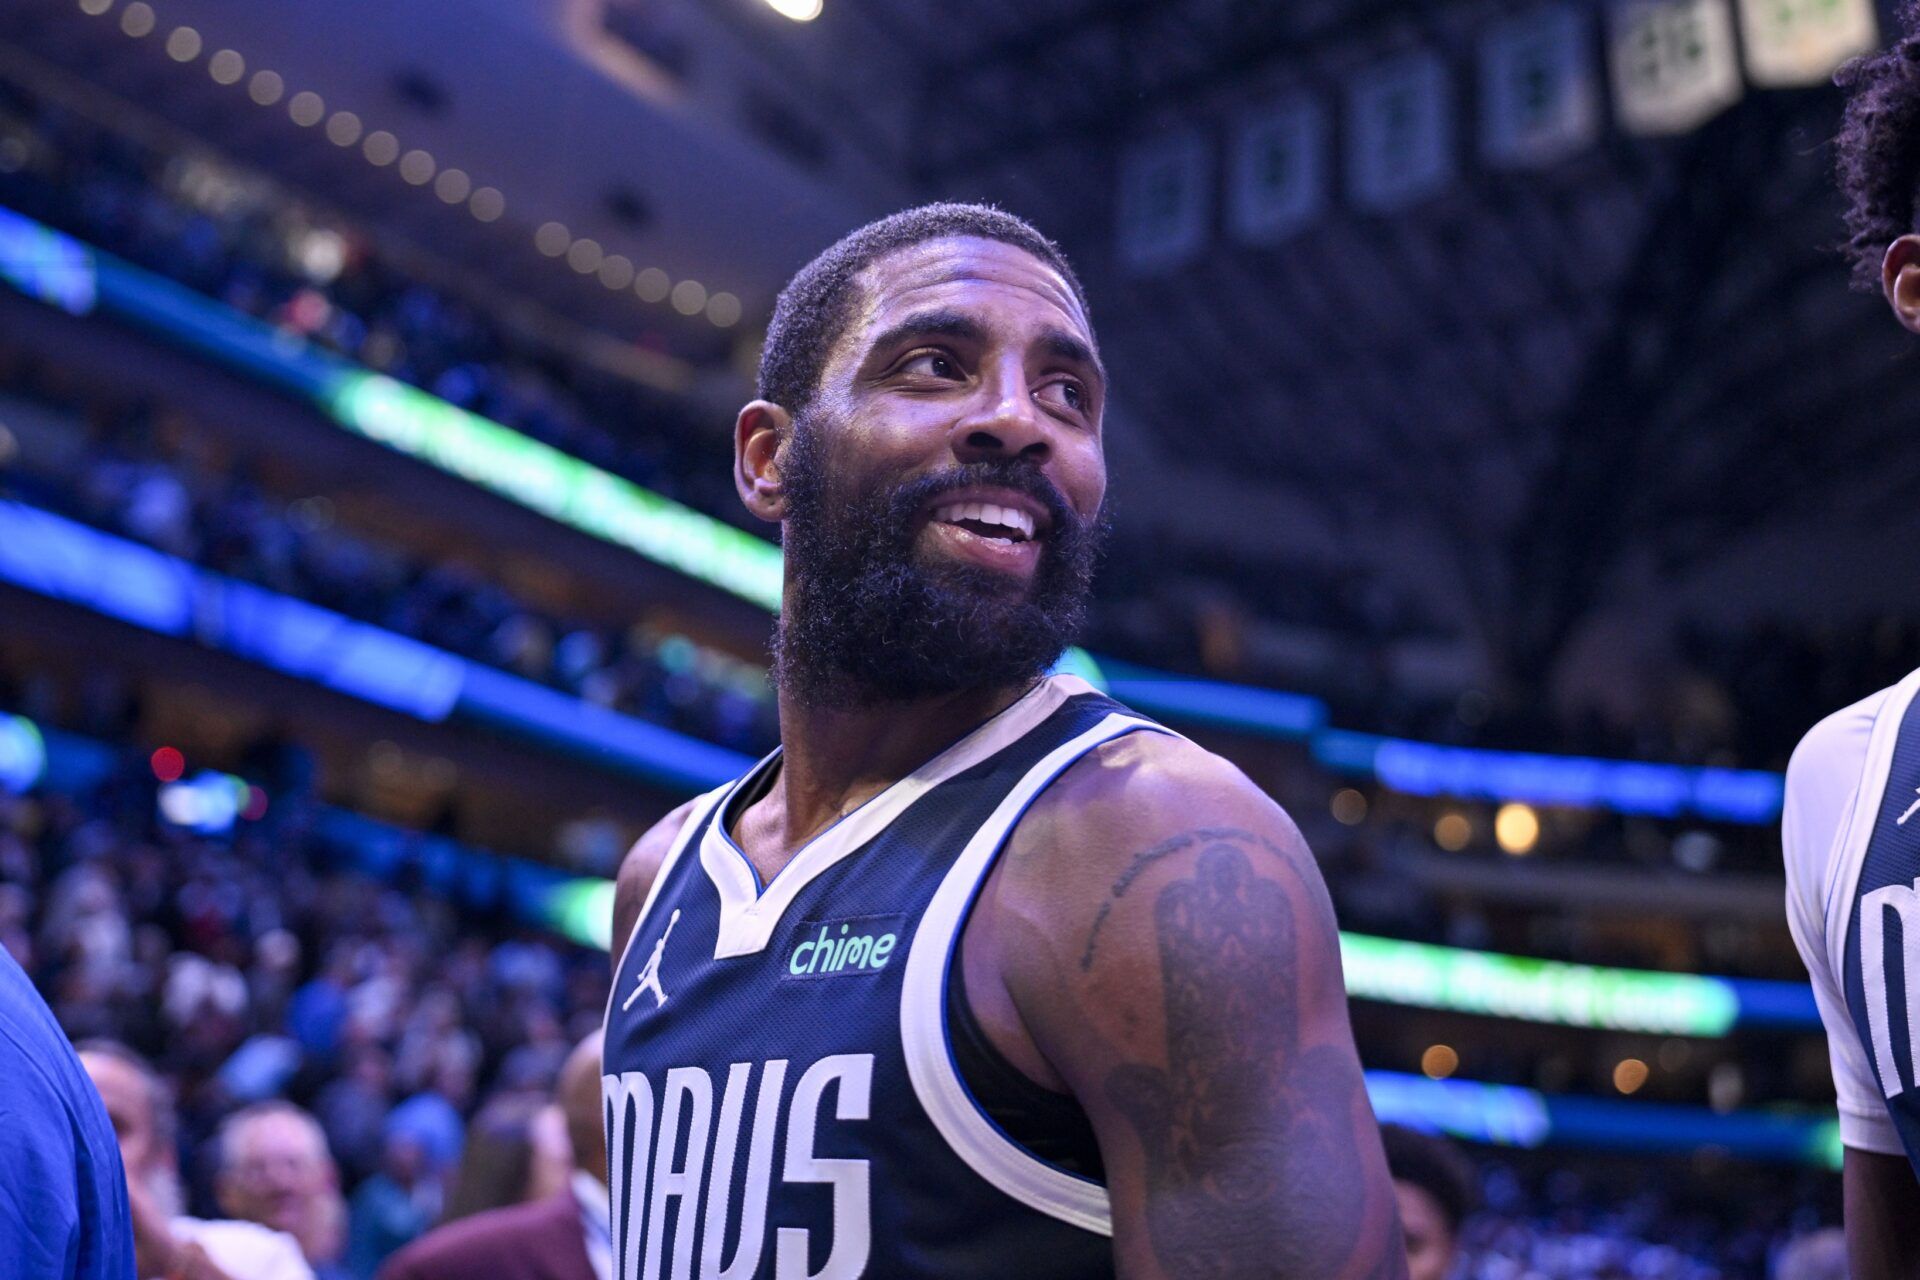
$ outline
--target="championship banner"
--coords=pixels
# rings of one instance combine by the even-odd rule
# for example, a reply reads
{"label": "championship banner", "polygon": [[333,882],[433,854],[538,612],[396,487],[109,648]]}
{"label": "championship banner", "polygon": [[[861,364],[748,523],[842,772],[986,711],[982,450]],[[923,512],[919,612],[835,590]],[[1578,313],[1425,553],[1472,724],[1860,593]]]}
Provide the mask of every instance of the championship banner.
{"label": "championship banner", "polygon": [[1327,115],[1316,99],[1303,95],[1263,106],[1243,116],[1231,143],[1228,221],[1235,238],[1250,244],[1274,244],[1301,229],[1316,217],[1326,199]]}
{"label": "championship banner", "polygon": [[1749,77],[1756,85],[1770,87],[1800,86],[1826,83],[1841,64],[1853,56],[1872,51],[1878,44],[1878,31],[1872,0],[1740,0],[1741,31]]}
{"label": "championship banner", "polygon": [[1118,255],[1124,265],[1135,271],[1146,272],[1174,267],[1194,255],[1204,243],[1210,214],[1211,174],[1206,140],[1199,131],[1190,129],[1164,134],[1131,147],[1121,160],[1117,236]]}
{"label": "championship banner", "polygon": [[1585,12],[1569,3],[1555,3],[1494,24],[1484,36],[1480,56],[1481,146],[1487,164],[1499,168],[1541,167],[1556,162],[1591,146],[1599,130],[1599,89],[1592,70],[1591,29]]}
{"label": "championship banner", "polygon": [[1435,192],[1454,176],[1455,160],[1452,136],[1452,86],[1440,57],[1423,50],[1376,65],[1349,82],[1350,148],[1347,157],[1347,181],[1351,197],[1356,206],[1376,212],[1402,208]]}
{"label": "championship banner", "polygon": [[1727,0],[1623,0],[1612,12],[1610,54],[1618,119],[1628,132],[1652,135],[1680,133],[1696,128],[1740,99],[1743,91]]}

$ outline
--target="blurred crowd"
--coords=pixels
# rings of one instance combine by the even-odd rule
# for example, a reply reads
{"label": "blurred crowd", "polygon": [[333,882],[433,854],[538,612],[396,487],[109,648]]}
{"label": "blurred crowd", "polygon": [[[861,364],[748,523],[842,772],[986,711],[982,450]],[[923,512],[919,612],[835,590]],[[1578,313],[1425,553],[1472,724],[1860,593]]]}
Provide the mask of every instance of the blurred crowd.
{"label": "blurred crowd", "polygon": [[469,565],[411,555],[405,548],[346,527],[324,496],[283,499],[208,449],[181,414],[138,403],[112,403],[50,379],[29,363],[0,366],[0,387],[43,408],[71,428],[61,440],[56,427],[16,442],[14,458],[0,457],[0,495],[10,494],[225,574],[311,602],[568,692],[583,699],[749,752],[765,751],[778,735],[766,671],[639,620],[625,627],[600,626],[543,612]]}
{"label": "blurred crowd", "polygon": [[27,970],[70,1036],[84,1048],[105,1041],[153,1065],[174,1120],[157,1128],[180,1158],[140,1163],[159,1202],[206,1217],[234,1215],[233,1169],[219,1169],[221,1123],[238,1110],[275,1099],[288,1099],[316,1120],[325,1148],[313,1158],[337,1170],[338,1202],[328,1206],[334,1175],[312,1177],[307,1206],[329,1276],[369,1278],[380,1260],[439,1221],[547,1194],[566,1181],[571,1157],[563,1127],[543,1110],[571,1048],[601,1022],[608,980],[606,956],[498,921],[466,915],[423,892],[328,868],[298,796],[278,797],[274,819],[221,839],[194,836],[154,820],[152,784],[130,770],[83,801],[56,794],[0,795],[0,941]]}

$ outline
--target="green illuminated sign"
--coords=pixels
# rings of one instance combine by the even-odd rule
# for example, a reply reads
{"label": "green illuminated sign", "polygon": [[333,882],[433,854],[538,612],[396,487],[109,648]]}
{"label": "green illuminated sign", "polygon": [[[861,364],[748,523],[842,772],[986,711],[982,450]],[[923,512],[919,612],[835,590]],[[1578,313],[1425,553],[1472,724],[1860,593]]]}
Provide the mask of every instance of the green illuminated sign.
{"label": "green illuminated sign", "polygon": [[777,612],[781,598],[782,558],[778,547],[422,391],[382,375],[356,371],[342,374],[324,397],[323,406],[347,429],[481,486],[576,529],[630,549],[651,560]]}
{"label": "green illuminated sign", "polygon": [[566,882],[550,890],[543,914],[551,928],[576,943],[604,951],[610,949],[615,881],[583,878]]}
{"label": "green illuminated sign", "polygon": [[1664,1034],[1719,1036],[1731,1029],[1739,1013],[1738,996],[1726,982],[1712,977],[1596,967],[1465,950],[1342,933],[1341,942],[1347,989],[1351,996],[1399,1004],[1539,1022]]}

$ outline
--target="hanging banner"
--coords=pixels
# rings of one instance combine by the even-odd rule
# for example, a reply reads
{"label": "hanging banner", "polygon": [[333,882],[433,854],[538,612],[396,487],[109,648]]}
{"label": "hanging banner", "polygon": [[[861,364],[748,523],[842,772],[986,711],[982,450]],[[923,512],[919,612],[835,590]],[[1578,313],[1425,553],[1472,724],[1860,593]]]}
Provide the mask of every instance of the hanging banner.
{"label": "hanging banner", "polygon": [[1303,95],[1258,107],[1242,118],[1232,142],[1228,219],[1234,237],[1249,244],[1274,244],[1303,228],[1317,216],[1326,199],[1327,117],[1317,100]]}
{"label": "hanging banner", "polygon": [[1651,135],[1679,133],[1694,129],[1740,99],[1743,91],[1727,0],[1625,0],[1611,12],[1610,55],[1617,112],[1621,126],[1629,132]]}
{"label": "hanging banner", "polygon": [[1204,243],[1209,218],[1211,177],[1206,140],[1199,131],[1190,129],[1161,135],[1132,147],[1121,160],[1117,237],[1118,255],[1125,266],[1143,272],[1167,269],[1192,257]]}
{"label": "hanging banner", "polygon": [[1774,87],[1825,84],[1842,62],[1878,47],[1878,31],[1872,0],[1740,0],[1741,31],[1749,77],[1757,86]]}
{"label": "hanging banner", "polygon": [[1452,137],[1452,89],[1444,64],[1435,53],[1419,51],[1377,65],[1355,77],[1348,87],[1350,146],[1347,157],[1348,192],[1356,205],[1375,212],[1398,209],[1434,193],[1454,176],[1455,161]]}
{"label": "hanging banner", "polygon": [[1599,129],[1599,91],[1592,68],[1591,28],[1585,12],[1569,3],[1555,3],[1491,25],[1483,40],[1480,59],[1481,149],[1488,165],[1501,169],[1547,166],[1589,147]]}

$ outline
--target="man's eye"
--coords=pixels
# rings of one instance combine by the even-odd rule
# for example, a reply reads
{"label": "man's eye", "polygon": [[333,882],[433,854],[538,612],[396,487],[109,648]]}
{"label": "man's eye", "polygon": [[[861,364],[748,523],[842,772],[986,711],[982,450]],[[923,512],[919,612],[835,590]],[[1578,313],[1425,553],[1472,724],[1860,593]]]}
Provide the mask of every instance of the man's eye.
{"label": "man's eye", "polygon": [[1076,412],[1085,410],[1087,398],[1085,391],[1077,382],[1061,381],[1049,384],[1041,389],[1041,394],[1049,396],[1057,403]]}
{"label": "man's eye", "polygon": [[927,352],[914,357],[901,366],[901,373],[923,373],[939,378],[956,378],[960,376],[958,367],[950,357],[937,352]]}

